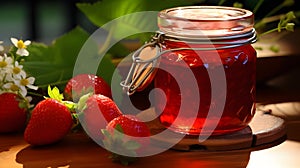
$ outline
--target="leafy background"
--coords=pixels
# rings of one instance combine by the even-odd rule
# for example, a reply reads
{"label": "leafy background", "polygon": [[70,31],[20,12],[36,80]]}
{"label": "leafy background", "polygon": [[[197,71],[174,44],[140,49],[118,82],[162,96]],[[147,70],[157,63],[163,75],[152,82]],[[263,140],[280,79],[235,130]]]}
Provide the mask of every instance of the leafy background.
{"label": "leafy background", "polygon": [[[33,43],[28,49],[31,55],[26,60],[23,64],[26,71],[36,78],[36,83],[41,89],[46,89],[48,85],[56,85],[62,90],[66,83],[74,74],[74,67],[81,49],[91,34],[78,26],[76,28],[53,41],[50,45],[39,43]],[[265,4],[266,6],[266,1],[262,0],[235,1],[227,0],[213,0],[211,1],[197,0],[114,0],[104,0],[93,3],[78,3],[77,7],[85,16],[88,20],[99,28],[111,21],[127,14],[144,11],[159,11],[164,9],[179,6],[210,4],[208,5],[222,5],[243,7],[256,12],[267,11],[265,10],[258,10]],[[100,64],[96,74],[102,76],[110,84],[111,78],[115,70],[115,66],[112,62],[113,58],[123,57],[128,55],[132,51],[122,44],[122,40],[111,48],[104,44],[101,48],[96,44],[92,44],[91,50],[85,58],[91,62],[96,62],[100,59],[99,54],[106,54]],[[137,31],[141,31],[155,25],[150,23],[156,23],[156,17],[132,17],[126,20],[123,20],[116,25],[111,25],[111,27],[103,27],[108,33],[105,43],[109,44],[114,39],[118,38],[119,35]],[[265,28],[267,24],[276,25],[280,20],[282,15],[281,11],[287,12],[281,9],[288,9],[296,3],[292,0],[284,0],[280,2],[272,3],[277,5],[270,11],[264,14],[268,17],[277,17],[271,21],[263,17],[259,17],[260,28]],[[147,33],[144,33],[129,37],[124,40],[137,40],[141,44],[150,39],[151,34]],[[76,73],[96,73],[89,70],[89,65],[83,64]],[[296,16],[300,16],[299,11],[296,11]],[[105,53],[102,51],[108,51]]]}
{"label": "leafy background", "polygon": [[[28,47],[30,55],[23,64],[26,71],[36,78],[36,84],[42,89],[46,89],[48,85],[56,85],[62,90],[67,82],[74,74],[74,67],[78,57],[78,55],[82,47],[91,34],[78,26],[76,28],[56,39],[49,45],[41,43],[34,43]],[[150,11],[148,10],[158,11],[165,8],[184,5],[192,5],[200,0],[150,0],[152,1],[144,0],[137,1],[135,0],[128,0],[124,1],[116,0],[104,0],[92,4],[90,3],[78,3],[77,6],[92,23],[99,27],[110,21],[126,14],[142,11]],[[117,55],[116,53],[124,57],[131,51],[119,43],[116,43],[105,55],[100,64],[96,74],[102,76],[109,84],[116,67],[112,62],[112,56]],[[149,22],[155,22],[155,18],[131,18],[131,20],[126,20],[125,23],[121,23],[118,25],[118,29],[109,29],[109,35],[106,41],[109,41],[117,36],[121,30],[123,32],[141,30],[150,25]],[[95,47],[91,50],[89,55],[85,59],[92,60],[89,62],[98,62],[101,48],[98,49],[95,42]],[[149,34],[142,34],[134,37],[128,37],[128,39],[139,39],[142,41],[149,38]],[[96,73],[89,71],[89,65],[81,65],[81,72],[77,71],[76,73]]]}
{"label": "leafy background", "polygon": [[[28,49],[31,55],[27,57],[23,64],[26,71],[36,78],[36,84],[41,88],[47,88],[48,85],[54,85],[59,86],[62,90],[68,80],[73,76],[74,66],[78,56],[79,52],[86,41],[89,37],[88,33],[79,27],[76,27],[75,29],[60,37],[54,41],[51,45],[47,45],[39,43],[34,43],[28,47]],[[112,75],[114,70],[114,66],[111,62],[110,58],[104,57],[101,62],[99,66],[100,67],[96,74],[102,76],[106,81],[110,83],[110,79]],[[85,59],[91,59],[93,63],[93,58],[96,61],[98,49],[95,42],[93,49],[95,49],[90,51],[90,56],[87,55]],[[95,72],[90,72],[88,68],[90,65],[82,65],[81,67],[82,73],[90,73],[95,74]]]}

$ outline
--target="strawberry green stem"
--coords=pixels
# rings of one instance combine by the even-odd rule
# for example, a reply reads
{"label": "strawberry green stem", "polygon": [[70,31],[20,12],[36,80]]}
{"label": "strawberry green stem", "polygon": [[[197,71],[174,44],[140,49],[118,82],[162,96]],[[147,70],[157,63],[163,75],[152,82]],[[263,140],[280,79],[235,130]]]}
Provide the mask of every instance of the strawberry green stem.
{"label": "strawberry green stem", "polygon": [[45,96],[39,93],[33,92],[29,92],[27,93],[33,96],[43,97]]}

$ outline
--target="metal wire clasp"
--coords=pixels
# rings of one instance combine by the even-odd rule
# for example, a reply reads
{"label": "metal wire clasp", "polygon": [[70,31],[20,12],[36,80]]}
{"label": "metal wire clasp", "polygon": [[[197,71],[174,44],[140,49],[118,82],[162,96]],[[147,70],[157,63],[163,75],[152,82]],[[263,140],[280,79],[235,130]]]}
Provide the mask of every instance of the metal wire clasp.
{"label": "metal wire clasp", "polygon": [[131,66],[128,74],[124,81],[123,81],[119,84],[123,87],[123,91],[125,91],[128,95],[132,95],[135,91],[139,91],[142,90],[150,84],[155,75],[161,54],[162,50],[161,49],[160,41],[161,43],[161,37],[164,35],[161,33],[156,33],[156,34],[149,43],[146,43],[132,54],[132,58],[133,62]]}

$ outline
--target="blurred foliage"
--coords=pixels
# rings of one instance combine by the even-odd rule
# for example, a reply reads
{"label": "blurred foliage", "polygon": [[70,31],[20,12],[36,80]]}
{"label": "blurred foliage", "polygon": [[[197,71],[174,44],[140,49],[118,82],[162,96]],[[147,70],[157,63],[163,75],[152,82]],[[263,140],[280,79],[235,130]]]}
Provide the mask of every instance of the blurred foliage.
{"label": "blurred foliage", "polygon": [[[137,32],[142,32],[145,30],[158,30],[157,24],[157,15],[152,15],[148,13],[139,13],[135,15],[133,14],[137,12],[153,11],[157,12],[164,9],[179,6],[183,6],[192,5],[198,3],[203,3],[204,0],[142,0],[103,0],[95,3],[78,3],[77,6],[92,23],[101,28],[105,29],[108,33],[106,41],[101,50],[100,48],[100,52],[106,49],[113,39],[119,39],[129,34],[135,33],[135,35],[131,36],[125,38],[128,39],[136,39],[143,43],[148,40],[149,40],[152,33],[136,33]],[[117,52],[112,48],[109,52],[115,57],[123,57],[127,55],[130,51],[125,48],[119,41],[116,45]],[[126,15],[126,17],[121,17]]]}
{"label": "blurred foliage", "polygon": [[[296,18],[299,17],[300,11],[295,12],[291,10],[295,5],[295,0],[286,0],[273,2],[269,0],[194,0],[138,0],[140,1],[132,0],[128,0],[124,1],[120,0],[103,0],[92,3],[78,3],[77,6],[92,23],[99,27],[106,29],[109,35],[108,35],[105,43],[111,43],[112,39],[116,38],[119,39],[121,34],[125,34],[131,32],[138,32],[144,29],[149,29],[149,26],[155,26],[157,18],[156,16],[147,17],[147,16],[128,17],[124,20],[116,24],[105,27],[105,24],[120,17],[137,12],[146,11],[160,11],[164,9],[178,6],[197,5],[208,5],[231,6],[248,9],[254,13],[256,17],[255,27],[258,33],[259,38],[264,35],[276,31],[280,32],[284,30],[290,31],[294,30],[295,22],[297,22]],[[129,54],[130,51],[119,42],[114,46],[118,47],[111,48],[108,52],[114,57],[123,57]],[[143,33],[128,37],[124,39],[135,39],[140,40],[141,44],[150,39],[152,34],[146,33]],[[103,45],[104,51],[109,45]],[[264,10],[266,7],[272,10]]]}
{"label": "blurred foliage", "polygon": [[[94,24],[99,27],[104,28],[108,33],[103,45],[99,46],[96,42],[91,44],[88,54],[83,58],[77,58],[83,46],[91,35],[81,28],[77,27],[73,30],[58,38],[50,45],[38,43],[33,43],[28,49],[31,55],[24,63],[24,67],[26,71],[36,78],[36,84],[41,88],[47,88],[48,85],[55,85],[63,89],[65,84],[71,77],[77,73],[92,73],[102,76],[109,84],[115,71],[115,67],[110,58],[127,56],[131,51],[123,45],[122,40],[126,40],[133,39],[138,40],[143,43],[151,38],[152,33],[140,33],[125,38],[124,34],[132,32],[142,32],[146,29],[158,29],[156,25],[157,16],[153,15],[149,16],[145,15],[133,15],[132,17],[121,20],[115,24],[107,25],[111,20],[116,20],[125,15],[146,11],[160,11],[164,9],[178,6],[197,5],[216,5],[233,6],[250,10],[259,15],[257,16],[255,27],[258,32],[260,37],[268,33],[278,31],[293,31],[295,26],[298,22],[297,18],[300,14],[300,11],[293,11],[295,4],[294,0],[273,1],[268,0],[209,0],[140,0],[104,0],[93,3],[77,3],[78,9]],[[273,10],[264,10],[265,7],[271,5]],[[91,67],[99,67],[94,73]],[[118,41],[114,43],[112,42],[114,39],[122,39]],[[74,67],[78,70],[74,73]],[[106,55],[101,58],[100,55]],[[111,42],[113,46],[110,46]],[[79,62],[85,62],[82,64]]]}
{"label": "blurred foliage", "polygon": [[[35,84],[42,89],[47,89],[48,85],[57,86],[61,89],[63,89],[65,85],[70,78],[77,73],[89,73],[96,74],[102,76],[109,84],[114,70],[114,66],[111,61],[109,57],[103,57],[100,63],[100,57],[98,55],[98,48],[96,43],[90,43],[89,48],[89,53],[84,56],[84,58],[78,58],[79,53],[84,45],[88,39],[90,35],[86,31],[79,27],[76,27],[75,29],[60,37],[55,40],[51,45],[47,45],[40,43],[32,43],[28,48],[29,53],[30,51],[30,56],[25,58],[26,60],[23,64],[26,71],[30,74],[36,78]],[[98,67],[99,62],[99,68],[95,73],[91,68],[91,63],[97,63],[96,67]],[[76,72],[73,71],[76,65]]]}

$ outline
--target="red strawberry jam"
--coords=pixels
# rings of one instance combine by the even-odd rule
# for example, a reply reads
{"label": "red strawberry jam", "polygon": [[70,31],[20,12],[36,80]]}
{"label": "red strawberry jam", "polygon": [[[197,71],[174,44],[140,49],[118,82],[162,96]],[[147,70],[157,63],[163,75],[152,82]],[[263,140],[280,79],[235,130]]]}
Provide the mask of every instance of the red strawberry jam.
{"label": "red strawberry jam", "polygon": [[[160,68],[157,73],[155,79],[155,87],[163,90],[166,96],[156,95],[156,110],[161,112],[160,119],[161,123],[172,130],[189,134],[223,134],[236,131],[246,127],[253,116],[255,111],[255,75],[256,53],[254,49],[249,45],[245,45],[239,47],[217,50],[221,63],[217,61],[213,55],[216,54],[216,51],[204,51],[182,50],[169,53],[162,56],[160,62]],[[210,77],[208,71],[212,73],[218,73],[217,69],[224,69],[226,81],[225,90],[218,90],[219,96],[212,97],[212,92]],[[165,49],[186,47],[183,43],[166,42]],[[192,95],[196,89],[199,91],[200,101]],[[189,83],[195,83],[196,78],[198,90],[193,87],[189,87]],[[178,81],[184,81],[184,89],[179,87]],[[191,71],[195,78],[193,80],[186,75]],[[183,100],[189,104],[183,107],[181,103]],[[183,115],[177,116],[181,107]],[[196,109],[197,117],[192,117]],[[223,104],[224,106],[223,111],[220,111]],[[196,48],[201,46],[192,46]],[[225,104],[221,103],[225,100]],[[211,114],[208,116],[209,110]],[[176,120],[176,124],[172,122]],[[206,132],[201,132],[203,129]],[[205,129],[203,127],[205,122]]]}

